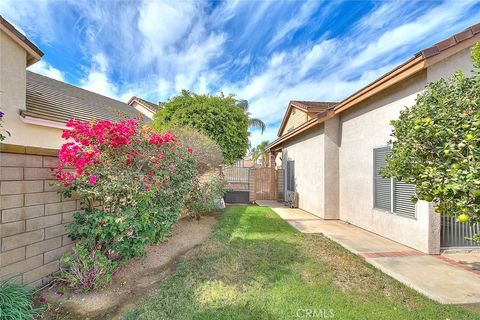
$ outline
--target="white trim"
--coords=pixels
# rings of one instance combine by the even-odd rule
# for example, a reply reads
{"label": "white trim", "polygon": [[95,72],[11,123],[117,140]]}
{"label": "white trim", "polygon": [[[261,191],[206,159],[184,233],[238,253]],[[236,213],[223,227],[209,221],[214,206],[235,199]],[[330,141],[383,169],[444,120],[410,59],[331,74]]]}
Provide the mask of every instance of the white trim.
{"label": "white trim", "polygon": [[20,116],[22,121],[25,123],[35,125],[44,126],[54,128],[71,130],[67,127],[65,123],[58,122],[54,121],[36,118],[28,116],[24,117]]}

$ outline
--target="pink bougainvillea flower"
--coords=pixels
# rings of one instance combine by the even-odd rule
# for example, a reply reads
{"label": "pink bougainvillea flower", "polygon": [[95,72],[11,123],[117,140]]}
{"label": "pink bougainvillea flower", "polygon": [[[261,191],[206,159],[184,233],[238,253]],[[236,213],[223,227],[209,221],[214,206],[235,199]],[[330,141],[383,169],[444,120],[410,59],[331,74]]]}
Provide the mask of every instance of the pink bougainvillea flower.
{"label": "pink bougainvillea flower", "polygon": [[193,150],[190,146],[187,151],[188,151],[188,153],[192,154]]}
{"label": "pink bougainvillea flower", "polygon": [[94,175],[90,176],[89,180],[89,184],[92,185],[96,182],[96,177],[97,176]]}
{"label": "pink bougainvillea flower", "polygon": [[149,185],[145,185],[144,188],[145,190],[149,190],[150,188],[150,186]]}

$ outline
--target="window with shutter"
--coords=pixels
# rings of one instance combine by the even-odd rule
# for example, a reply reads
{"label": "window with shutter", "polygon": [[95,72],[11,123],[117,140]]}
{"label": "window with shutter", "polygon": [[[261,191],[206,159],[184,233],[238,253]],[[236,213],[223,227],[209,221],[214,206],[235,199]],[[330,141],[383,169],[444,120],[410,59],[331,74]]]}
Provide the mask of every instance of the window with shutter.
{"label": "window with shutter", "polygon": [[287,191],[295,191],[295,182],[294,171],[294,161],[287,161]]}
{"label": "window with shutter", "polygon": [[384,178],[380,175],[380,171],[386,164],[386,157],[391,150],[387,147],[383,147],[374,149],[374,207],[385,210],[392,211],[392,205],[391,207],[392,197],[392,183],[390,178]]}

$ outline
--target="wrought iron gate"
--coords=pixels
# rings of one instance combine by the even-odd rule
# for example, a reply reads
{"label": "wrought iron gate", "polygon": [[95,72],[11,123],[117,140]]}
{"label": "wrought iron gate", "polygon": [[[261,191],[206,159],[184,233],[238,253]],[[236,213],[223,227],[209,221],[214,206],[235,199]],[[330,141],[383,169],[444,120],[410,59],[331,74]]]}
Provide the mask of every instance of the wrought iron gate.
{"label": "wrought iron gate", "polygon": [[223,172],[226,183],[226,187],[225,202],[230,203],[249,203],[249,193],[250,185],[249,187],[250,168],[238,167],[224,167]]}
{"label": "wrought iron gate", "polygon": [[480,232],[480,224],[476,224],[472,226],[468,223],[457,222],[455,217],[445,216],[441,216],[441,247],[455,247],[459,248],[464,247],[474,247],[479,245],[474,242],[465,238],[471,238],[475,234]]}

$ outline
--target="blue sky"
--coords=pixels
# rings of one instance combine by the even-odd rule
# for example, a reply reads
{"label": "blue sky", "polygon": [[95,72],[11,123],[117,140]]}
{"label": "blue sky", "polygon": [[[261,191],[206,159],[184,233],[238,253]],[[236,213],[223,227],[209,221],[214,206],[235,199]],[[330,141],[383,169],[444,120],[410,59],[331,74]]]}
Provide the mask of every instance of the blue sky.
{"label": "blue sky", "polygon": [[423,49],[480,21],[480,0],[422,1],[261,1],[248,0],[226,1],[46,1],[1,0],[0,14],[13,23],[46,53],[42,61],[32,66],[30,70],[124,101],[136,95],[154,102],[163,101],[185,89],[200,93],[234,93],[240,98],[249,99],[252,115],[263,119],[269,126],[263,136],[256,130],[251,137],[253,146],[263,140],[273,140],[289,100],[339,101]]}

